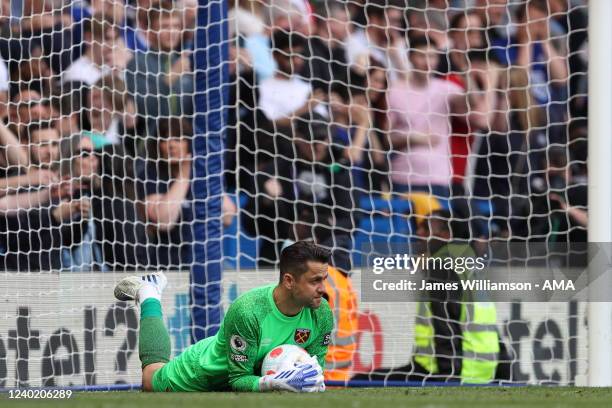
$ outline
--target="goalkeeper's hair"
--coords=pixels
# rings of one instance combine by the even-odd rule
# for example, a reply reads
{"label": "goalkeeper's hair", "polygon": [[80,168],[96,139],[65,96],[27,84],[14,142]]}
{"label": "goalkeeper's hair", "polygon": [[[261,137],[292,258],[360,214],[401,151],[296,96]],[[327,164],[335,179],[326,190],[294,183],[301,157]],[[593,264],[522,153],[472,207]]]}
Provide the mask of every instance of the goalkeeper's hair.
{"label": "goalkeeper's hair", "polygon": [[292,275],[294,278],[299,279],[301,275],[308,271],[308,267],[307,263],[310,261],[312,262],[329,263],[329,260],[331,253],[328,249],[317,245],[309,241],[299,241],[283,249],[280,258],[280,281],[282,281],[284,275],[288,273]]}

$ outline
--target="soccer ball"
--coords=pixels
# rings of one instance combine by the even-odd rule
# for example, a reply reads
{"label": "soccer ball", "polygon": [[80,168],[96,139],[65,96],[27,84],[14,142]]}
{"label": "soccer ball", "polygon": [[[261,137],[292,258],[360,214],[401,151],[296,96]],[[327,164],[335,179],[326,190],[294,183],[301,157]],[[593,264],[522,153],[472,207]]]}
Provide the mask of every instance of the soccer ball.
{"label": "soccer ball", "polygon": [[280,371],[294,367],[297,364],[307,362],[310,357],[307,351],[300,347],[295,345],[285,344],[276,347],[269,352],[263,360],[261,371],[262,376],[273,374]]}

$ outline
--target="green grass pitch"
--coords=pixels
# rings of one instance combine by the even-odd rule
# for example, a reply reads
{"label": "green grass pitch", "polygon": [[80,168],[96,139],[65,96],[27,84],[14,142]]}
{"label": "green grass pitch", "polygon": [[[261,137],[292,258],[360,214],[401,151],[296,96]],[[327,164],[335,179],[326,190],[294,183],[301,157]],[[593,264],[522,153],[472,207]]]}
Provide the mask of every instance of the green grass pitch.
{"label": "green grass pitch", "polygon": [[230,407],[249,408],[253,407],[262,408],[280,407],[301,408],[366,408],[407,407],[430,408],[525,408],[612,407],[612,388],[540,387],[511,387],[507,388],[491,387],[450,387],[432,388],[370,388],[329,390],[323,394],[311,394],[271,393],[262,394],[216,393],[148,394],[137,392],[83,392],[75,393],[70,400],[8,400],[8,394],[0,394],[0,407],[43,407],[155,408],[162,407],[185,408],[217,408]]}

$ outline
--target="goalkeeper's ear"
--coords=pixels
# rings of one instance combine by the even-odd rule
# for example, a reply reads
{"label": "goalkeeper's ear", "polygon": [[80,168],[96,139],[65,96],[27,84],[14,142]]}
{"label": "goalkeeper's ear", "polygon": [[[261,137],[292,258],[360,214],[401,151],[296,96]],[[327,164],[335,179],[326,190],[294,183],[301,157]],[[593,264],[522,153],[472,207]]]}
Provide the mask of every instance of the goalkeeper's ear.
{"label": "goalkeeper's ear", "polygon": [[281,285],[284,286],[287,290],[292,291],[294,288],[296,284],[296,278],[290,273],[286,273],[282,275],[281,281]]}

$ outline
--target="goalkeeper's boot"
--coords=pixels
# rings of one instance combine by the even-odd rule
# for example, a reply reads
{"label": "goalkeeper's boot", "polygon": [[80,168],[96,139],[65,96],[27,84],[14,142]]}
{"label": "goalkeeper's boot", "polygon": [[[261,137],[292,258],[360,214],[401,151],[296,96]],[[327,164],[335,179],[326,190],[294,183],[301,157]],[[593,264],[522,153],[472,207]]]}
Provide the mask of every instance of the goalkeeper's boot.
{"label": "goalkeeper's boot", "polygon": [[151,273],[140,276],[133,276],[125,277],[117,283],[114,289],[114,295],[118,300],[122,301],[135,300],[138,304],[145,299],[142,297],[155,297],[160,298],[163,291],[167,284],[167,279],[163,273],[159,272],[160,273]]}

